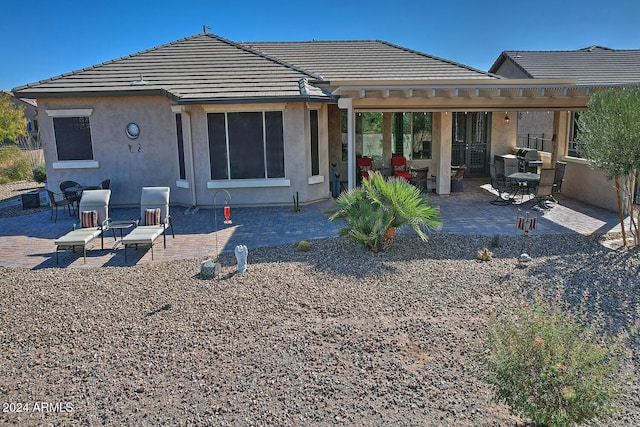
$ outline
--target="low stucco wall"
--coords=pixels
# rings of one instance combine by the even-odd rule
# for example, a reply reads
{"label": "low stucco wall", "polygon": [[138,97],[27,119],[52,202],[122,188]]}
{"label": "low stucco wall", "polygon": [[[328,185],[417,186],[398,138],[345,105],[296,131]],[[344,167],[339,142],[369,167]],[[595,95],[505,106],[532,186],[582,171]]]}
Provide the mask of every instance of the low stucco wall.
{"label": "low stucco wall", "polygon": [[614,211],[618,210],[616,189],[615,188],[615,183],[607,179],[602,172],[592,169],[583,161],[579,161],[567,159],[562,160],[567,162],[562,190],[563,195],[600,207]]}

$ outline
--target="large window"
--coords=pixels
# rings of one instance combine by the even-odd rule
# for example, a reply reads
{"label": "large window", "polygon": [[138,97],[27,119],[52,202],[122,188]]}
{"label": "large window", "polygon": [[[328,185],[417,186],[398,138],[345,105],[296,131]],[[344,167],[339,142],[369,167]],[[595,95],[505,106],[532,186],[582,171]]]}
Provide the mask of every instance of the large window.
{"label": "large window", "polygon": [[283,115],[281,111],[269,111],[267,112],[245,112],[211,113],[207,114],[211,175],[212,180],[229,179],[284,178],[284,156]]}
{"label": "large window", "polygon": [[[391,129],[392,140],[391,149],[392,154],[402,155],[410,159],[432,159],[432,112],[400,112],[394,113],[366,112],[356,114],[356,150],[359,155],[370,157],[375,160],[381,160],[383,156],[383,127],[383,114],[392,114]],[[342,160],[347,161],[347,112],[342,110],[341,115]]]}
{"label": "large window", "polygon": [[311,148],[310,146],[311,156],[311,175],[316,176],[320,174],[319,159],[319,131],[318,114],[318,110],[310,110],[310,140]]}
{"label": "large window", "polygon": [[178,154],[179,172],[179,176],[181,180],[186,179],[185,158],[184,151],[184,145],[182,123],[182,117],[179,112],[176,116],[177,145]]}
{"label": "large window", "polygon": [[408,159],[432,159],[432,113],[428,112],[401,112],[399,113],[393,113],[392,130],[393,138],[392,153],[404,156]]}
{"label": "large window", "polygon": [[93,156],[89,117],[54,117],[53,122],[56,145],[57,155],[59,161],[81,160],[93,160]]}

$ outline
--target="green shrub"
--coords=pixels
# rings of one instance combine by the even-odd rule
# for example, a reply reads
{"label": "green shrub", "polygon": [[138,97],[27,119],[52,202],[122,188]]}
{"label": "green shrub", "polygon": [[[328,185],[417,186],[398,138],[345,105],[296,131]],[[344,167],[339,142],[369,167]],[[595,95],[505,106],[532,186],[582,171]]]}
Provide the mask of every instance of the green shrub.
{"label": "green shrub", "polygon": [[44,163],[40,163],[32,169],[34,182],[35,181],[39,183],[43,183],[46,181],[47,177],[46,172],[46,168]]}
{"label": "green shrub", "polygon": [[11,181],[18,181],[27,180],[31,179],[33,175],[32,171],[32,167],[29,159],[25,156],[21,156],[14,161],[5,168],[2,174]]}
{"label": "green shrub", "polygon": [[626,356],[621,336],[607,337],[603,331],[604,319],[596,302],[593,316],[587,311],[588,296],[586,292],[579,308],[572,312],[564,301],[562,292],[558,292],[550,301],[541,296],[536,297],[532,306],[516,309],[512,318],[493,321],[490,325],[490,332],[482,358],[484,363],[484,378],[495,390],[495,401],[507,404],[515,415],[529,417],[535,425],[556,426],[568,426],[574,423],[581,423],[595,418],[604,419],[613,414],[617,408],[617,399],[624,386],[623,363]]}
{"label": "green shrub", "polygon": [[32,168],[30,160],[18,147],[8,147],[0,149],[0,179],[4,182],[27,180],[32,178]]}
{"label": "green shrub", "polygon": [[298,246],[298,250],[306,252],[310,250],[311,246],[310,242],[306,241],[307,240],[303,240],[299,242]]}

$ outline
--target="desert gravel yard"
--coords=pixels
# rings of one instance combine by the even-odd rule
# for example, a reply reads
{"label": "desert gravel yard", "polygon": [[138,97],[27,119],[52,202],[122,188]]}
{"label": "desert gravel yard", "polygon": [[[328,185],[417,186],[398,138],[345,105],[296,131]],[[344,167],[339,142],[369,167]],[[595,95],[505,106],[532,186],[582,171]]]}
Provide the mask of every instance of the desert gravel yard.
{"label": "desert gravel yard", "polygon": [[[541,289],[550,294],[560,285],[565,286],[570,300],[587,289],[599,293],[612,330],[619,331],[638,322],[640,302],[640,257],[635,250],[609,250],[595,238],[575,235],[532,238],[533,261],[521,268],[515,262],[521,239],[503,238],[491,262],[476,261],[476,251],[490,243],[489,237],[435,235],[425,244],[412,235],[401,235],[388,253],[372,254],[345,240],[334,238],[312,242],[311,252],[299,252],[295,245],[250,250],[248,271],[234,275],[234,256],[223,256],[223,277],[205,281],[198,276],[200,259],[125,267],[31,270],[0,267],[0,401],[26,404],[26,412],[2,411],[0,424],[35,425],[319,425],[524,426],[527,421],[510,416],[506,407],[491,402],[492,391],[476,377],[478,364],[474,358],[491,312],[506,313],[508,305],[520,303]],[[640,425],[640,386],[635,372],[618,417],[599,426]],[[640,344],[637,336],[628,343],[634,354],[627,367],[638,368]]]}

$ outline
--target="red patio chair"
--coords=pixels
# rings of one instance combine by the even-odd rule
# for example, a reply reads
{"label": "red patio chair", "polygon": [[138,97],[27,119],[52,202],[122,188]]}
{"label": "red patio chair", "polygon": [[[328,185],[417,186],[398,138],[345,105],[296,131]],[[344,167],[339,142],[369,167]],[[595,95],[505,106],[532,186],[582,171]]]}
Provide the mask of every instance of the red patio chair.
{"label": "red patio chair", "polygon": [[368,157],[364,156],[362,157],[358,157],[357,160],[357,164],[361,178],[362,179],[368,179],[369,177],[369,171],[372,171],[372,159]]}
{"label": "red patio chair", "polygon": [[401,177],[407,180],[411,180],[412,174],[408,171],[406,158],[403,156],[392,156],[391,162],[392,164],[393,172],[395,176]]}

